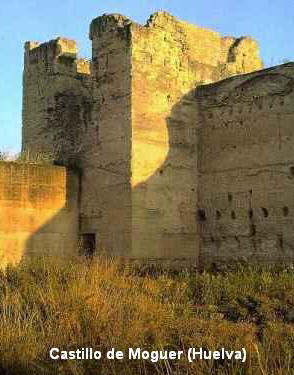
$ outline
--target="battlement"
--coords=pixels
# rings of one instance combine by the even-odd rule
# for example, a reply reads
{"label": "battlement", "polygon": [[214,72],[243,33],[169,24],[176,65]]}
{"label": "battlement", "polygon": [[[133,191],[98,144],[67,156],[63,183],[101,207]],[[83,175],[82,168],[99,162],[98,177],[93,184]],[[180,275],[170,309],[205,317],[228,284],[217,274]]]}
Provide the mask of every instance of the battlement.
{"label": "battlement", "polygon": [[30,64],[34,64],[44,60],[49,61],[55,61],[58,59],[63,57],[74,60],[77,58],[77,48],[76,41],[64,38],[58,37],[58,38],[44,43],[40,43],[31,41],[25,42],[25,54],[27,58],[26,62]]}
{"label": "battlement", "polygon": [[170,27],[174,27],[176,24],[178,29],[181,28],[192,31],[196,29],[206,31],[211,34],[220,37],[219,33],[210,29],[198,26],[181,20],[175,17],[169,13],[164,11],[160,11],[162,12],[156,12],[151,15],[150,16],[145,26],[147,28],[160,28],[164,30],[162,31],[167,31]]}
{"label": "battlement", "polygon": [[[60,37],[44,43],[32,42],[25,42],[25,59],[23,79],[23,150],[34,152],[44,151],[53,154],[58,160],[64,156],[70,158],[80,141],[81,132],[86,122],[90,122],[88,113],[91,100],[90,88],[91,84],[91,62],[78,57],[78,48],[75,40]],[[64,141],[67,135],[71,140]]]}
{"label": "battlement", "polygon": [[159,11],[161,12],[156,12],[150,15],[149,19],[147,20],[146,27],[153,27],[166,26],[167,23],[172,23],[176,21],[180,21],[178,19],[167,12],[163,11]]}
{"label": "battlement", "polygon": [[[92,60],[79,59],[76,41],[60,37],[45,43],[27,42],[25,48],[24,92],[23,103],[23,149],[33,152],[47,152],[56,156],[57,163],[80,168],[81,196],[79,202],[80,234],[97,238],[96,245],[112,254],[151,258],[155,257],[198,259],[200,248],[209,251],[217,244],[203,246],[202,241],[210,241],[211,218],[210,201],[216,208],[215,217],[219,224],[219,242],[226,233],[221,220],[230,217],[244,227],[240,233],[228,223],[228,230],[234,230],[249,247],[250,234],[261,228],[243,219],[247,209],[250,217],[257,189],[261,186],[264,192],[263,176],[267,167],[264,155],[274,163],[287,163],[292,147],[292,118],[287,119],[293,100],[287,93],[293,85],[291,80],[285,79],[286,69],[271,74],[259,72],[263,67],[257,42],[250,37],[223,36],[218,32],[182,21],[166,12],[153,13],[143,26],[120,14],[105,14],[94,19],[90,25],[89,36],[92,42]],[[238,167],[249,168],[255,163],[253,157],[263,163],[260,171],[253,170],[252,177],[244,174],[245,192],[239,182]],[[276,95],[267,95],[268,89],[272,93],[285,91],[285,98]],[[245,203],[237,201],[239,194],[250,197]],[[219,202],[219,185],[227,187]],[[271,213],[270,208],[262,201],[263,212]],[[236,198],[236,206],[227,212],[227,203],[232,204]],[[285,170],[278,170],[275,183],[278,187],[279,177]],[[271,195],[270,178],[265,181]],[[242,204],[246,207],[239,212],[237,206]],[[292,181],[286,177],[285,186]],[[202,218],[208,226],[203,227]],[[200,221],[195,221],[198,212]]]}
{"label": "battlement", "polygon": [[90,40],[93,40],[94,35],[100,36],[102,33],[112,31],[119,29],[121,30],[126,28],[130,26],[133,22],[128,18],[120,14],[103,14],[103,15],[96,18],[91,22],[89,36]]}
{"label": "battlement", "polygon": [[[120,14],[105,14],[93,20],[90,27],[90,40],[97,39],[96,48],[102,43],[101,36],[105,33],[110,33],[114,39],[118,35],[122,38],[131,41],[135,51],[139,40],[145,40],[146,46],[152,39],[156,39],[158,44],[163,48],[162,53],[157,53],[157,56],[163,55],[166,62],[168,51],[165,50],[172,48],[176,54],[189,55],[188,60],[215,67],[218,70],[211,75],[213,81],[236,74],[240,74],[249,71],[261,69],[263,64],[259,56],[259,47],[257,42],[250,37],[244,36],[239,37],[221,36],[220,33],[206,28],[190,24],[177,18],[166,12],[156,12],[150,16],[145,25],[141,25]],[[207,79],[203,81],[207,84]],[[112,35],[113,31],[117,31]]]}
{"label": "battlement", "polygon": [[90,62],[85,59],[78,58],[78,48],[75,40],[67,39],[68,38],[59,37],[44,43],[29,41],[25,43],[25,62],[24,66],[25,70],[29,69],[37,64],[42,66],[47,70],[51,70],[55,71],[57,69],[59,72],[75,74],[81,74],[90,75]]}
{"label": "battlement", "polygon": [[91,73],[91,61],[87,59],[80,58],[76,60],[77,68],[77,73],[79,74],[90,75]]}

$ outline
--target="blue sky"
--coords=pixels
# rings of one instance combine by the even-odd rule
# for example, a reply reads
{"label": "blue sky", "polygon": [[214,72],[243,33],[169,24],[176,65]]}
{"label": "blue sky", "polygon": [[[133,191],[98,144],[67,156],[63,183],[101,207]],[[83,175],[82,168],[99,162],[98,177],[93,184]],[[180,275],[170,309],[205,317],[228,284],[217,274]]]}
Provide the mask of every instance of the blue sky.
{"label": "blue sky", "polygon": [[21,143],[21,112],[22,90],[23,46],[26,40],[46,41],[61,35],[78,40],[81,56],[90,57],[90,42],[88,38],[89,23],[94,18],[104,13],[121,13],[140,23],[145,23],[152,11],[165,10],[179,18],[195,24],[213,29],[224,35],[231,35],[235,36],[250,35],[259,41],[261,48],[261,55],[266,66],[281,64],[285,59],[294,61],[293,35],[294,25],[294,2],[287,0],[224,0],[220,1],[212,0],[123,0],[118,1],[68,0],[53,0],[49,1],[37,0],[0,0],[0,14],[1,18],[0,37],[0,150],[11,151],[19,151]]}

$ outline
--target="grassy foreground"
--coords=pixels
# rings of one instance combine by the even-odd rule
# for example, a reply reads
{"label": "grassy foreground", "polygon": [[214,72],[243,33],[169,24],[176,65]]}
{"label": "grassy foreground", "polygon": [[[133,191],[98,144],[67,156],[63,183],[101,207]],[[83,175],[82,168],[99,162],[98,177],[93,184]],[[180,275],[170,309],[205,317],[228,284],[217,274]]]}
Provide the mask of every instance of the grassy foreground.
{"label": "grassy foreground", "polygon": [[[41,259],[10,268],[0,274],[0,375],[52,374],[103,375],[178,374],[241,374],[264,375],[294,374],[294,271],[246,269],[219,274],[207,273],[198,274],[194,273],[143,275],[135,269],[123,269],[118,263],[100,257],[90,264],[84,260],[63,260]],[[146,360],[108,360],[103,357],[98,361],[54,361],[49,359],[49,349],[56,346],[62,350],[74,350],[78,348],[91,347],[104,353],[112,348],[127,352],[129,347],[150,350],[186,350],[190,347],[218,350],[223,347],[229,350],[239,350],[244,346],[247,351],[247,363],[224,360],[199,360],[189,363],[185,356],[182,360],[163,360],[156,363]]]}

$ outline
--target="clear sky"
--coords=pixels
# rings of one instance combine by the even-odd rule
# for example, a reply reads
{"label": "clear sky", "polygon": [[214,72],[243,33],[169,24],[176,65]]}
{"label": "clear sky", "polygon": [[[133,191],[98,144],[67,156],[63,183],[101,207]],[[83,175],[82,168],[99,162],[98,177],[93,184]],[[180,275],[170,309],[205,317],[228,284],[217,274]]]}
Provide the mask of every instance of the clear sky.
{"label": "clear sky", "polygon": [[61,36],[76,39],[79,45],[81,57],[90,57],[90,42],[88,38],[89,23],[94,18],[104,13],[121,13],[144,25],[152,12],[165,9],[176,17],[197,25],[210,28],[223,34],[236,36],[249,35],[259,41],[261,49],[261,55],[266,67],[282,63],[286,60],[294,61],[293,35],[294,27],[294,4],[293,0],[172,0],[122,0],[118,1],[106,0],[52,0],[48,1],[38,0],[0,0],[0,15],[1,19],[0,34],[0,150],[9,151],[20,151],[21,139],[21,115],[22,87],[23,47],[25,40],[46,41]]}

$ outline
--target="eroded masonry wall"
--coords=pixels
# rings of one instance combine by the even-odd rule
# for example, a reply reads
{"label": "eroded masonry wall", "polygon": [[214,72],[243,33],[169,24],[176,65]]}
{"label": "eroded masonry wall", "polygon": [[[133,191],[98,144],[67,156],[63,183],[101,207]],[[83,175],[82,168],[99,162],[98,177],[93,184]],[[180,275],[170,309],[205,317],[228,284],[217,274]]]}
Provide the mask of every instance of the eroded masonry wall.
{"label": "eroded masonry wall", "polygon": [[87,60],[78,59],[76,42],[68,39],[60,38],[42,44],[31,42],[25,43],[25,55],[23,79],[23,130],[22,149],[28,153],[50,156],[66,165],[78,165],[87,144],[89,134],[88,130],[92,125],[91,113],[92,109],[92,98],[90,74],[90,64]]}
{"label": "eroded masonry wall", "polygon": [[200,182],[198,186],[199,201],[197,217],[201,235],[201,260],[203,264],[241,259],[249,261],[270,262],[286,262],[294,260],[294,158],[293,150],[294,144],[294,63],[287,64],[246,75],[230,78],[221,82],[201,87],[196,92],[196,99],[198,103],[199,145],[199,164]]}
{"label": "eroded masonry wall", "polygon": [[73,255],[78,253],[78,200],[79,180],[76,174],[61,167],[46,166],[8,162],[0,162],[0,267],[10,263],[19,263],[23,257],[29,254],[50,255]]}
{"label": "eroded masonry wall", "polygon": [[166,13],[155,13],[144,27],[133,23],[131,27],[132,41],[132,160],[131,164],[132,180],[132,234],[133,238],[132,255],[140,257],[171,259],[177,260],[186,259],[197,260],[198,236],[195,214],[197,203],[198,180],[196,171],[198,155],[196,129],[196,107],[193,94],[195,88],[200,84],[209,83],[234,74],[256,70],[262,67],[256,42],[249,38],[222,38],[219,33],[180,21]]}
{"label": "eroded masonry wall", "polygon": [[81,228],[82,234],[95,234],[97,249],[113,255],[128,255],[131,249],[131,188],[130,184],[131,134],[131,61],[130,38],[128,31],[128,20],[120,15],[100,16],[92,22],[90,29],[90,38],[92,42],[92,71],[93,93],[93,107],[92,116],[93,122],[92,135],[89,139],[82,163]]}
{"label": "eroded masonry wall", "polygon": [[87,238],[95,238],[97,248],[110,254],[160,259],[189,259],[195,262],[198,258],[199,236],[196,220],[198,180],[197,173],[199,140],[196,129],[198,110],[193,92],[197,86],[213,82],[232,75],[254,71],[262,67],[257,44],[250,38],[221,37],[218,33],[182,22],[164,12],[152,15],[146,26],[140,26],[123,16],[116,14],[104,15],[92,21],[90,29],[90,38],[92,42],[92,64],[77,59],[77,48],[74,41],[62,38],[41,44],[30,42],[26,43],[24,77],[23,118],[23,150],[35,153],[52,154],[53,158],[64,165],[78,167],[81,172],[80,233]]}

